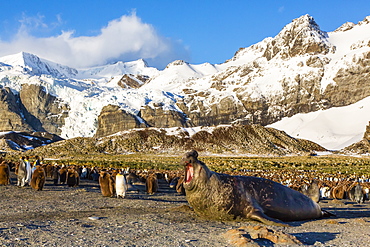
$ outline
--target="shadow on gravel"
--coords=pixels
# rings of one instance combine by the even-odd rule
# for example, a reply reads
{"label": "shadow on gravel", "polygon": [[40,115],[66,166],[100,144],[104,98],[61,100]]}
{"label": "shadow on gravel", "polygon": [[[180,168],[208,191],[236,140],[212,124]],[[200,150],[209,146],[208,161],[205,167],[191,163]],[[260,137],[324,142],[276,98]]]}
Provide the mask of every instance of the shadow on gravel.
{"label": "shadow on gravel", "polygon": [[[365,208],[322,208],[325,210],[335,215],[336,216],[332,216],[318,219],[316,220],[330,220],[347,219],[360,219],[364,217],[370,217],[370,210],[367,205],[362,207],[367,207]],[[289,225],[294,227],[299,226],[307,222],[315,221],[315,219],[312,220],[302,221],[287,222]],[[337,222],[341,224],[346,222]]]}
{"label": "shadow on gravel", "polygon": [[301,233],[291,234],[293,235],[299,240],[303,243],[307,245],[313,245],[318,242],[322,244],[324,244],[329,241],[334,240],[339,233],[323,232],[304,232],[306,233]]}
{"label": "shadow on gravel", "polygon": [[[305,245],[314,245],[318,242],[323,245],[327,242],[332,240],[336,238],[336,235],[339,235],[339,233],[321,232],[320,233],[314,232],[306,232],[304,233],[300,233],[290,234],[293,235]],[[271,241],[266,239],[260,238],[252,240],[260,246],[268,247],[272,247],[277,246]]]}
{"label": "shadow on gravel", "polygon": [[163,202],[178,203],[187,203],[186,199],[180,200],[169,200],[157,198],[144,197],[138,198],[133,198],[129,197],[130,199],[134,199],[147,200],[158,202]]}
{"label": "shadow on gravel", "polygon": [[33,224],[29,224],[24,226],[26,227],[26,228],[31,230],[38,229],[45,229],[49,226],[51,225],[39,225]]}
{"label": "shadow on gravel", "polygon": [[330,210],[330,212],[336,215],[335,217],[331,217],[331,219],[336,219],[340,218],[349,219],[359,218],[366,217],[370,217],[370,209],[368,208],[334,208],[336,209],[328,209],[328,211]]}

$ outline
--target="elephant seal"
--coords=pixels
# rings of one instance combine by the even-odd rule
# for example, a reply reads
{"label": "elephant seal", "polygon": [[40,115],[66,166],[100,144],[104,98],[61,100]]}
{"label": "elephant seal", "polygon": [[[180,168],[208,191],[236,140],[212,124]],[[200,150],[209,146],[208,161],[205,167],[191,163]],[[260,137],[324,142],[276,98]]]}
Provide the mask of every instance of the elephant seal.
{"label": "elephant seal", "polygon": [[267,225],[288,226],[281,221],[296,221],[320,218],[330,213],[321,210],[320,206],[309,198],[301,193],[271,180],[256,177],[244,176],[233,176],[225,174],[220,174],[212,171],[202,162],[198,160],[198,153],[194,150],[185,154],[181,161],[182,165],[185,167],[185,180],[183,184],[186,192],[186,199],[190,205],[199,216],[207,218],[222,220],[232,220],[238,217],[259,221]]}

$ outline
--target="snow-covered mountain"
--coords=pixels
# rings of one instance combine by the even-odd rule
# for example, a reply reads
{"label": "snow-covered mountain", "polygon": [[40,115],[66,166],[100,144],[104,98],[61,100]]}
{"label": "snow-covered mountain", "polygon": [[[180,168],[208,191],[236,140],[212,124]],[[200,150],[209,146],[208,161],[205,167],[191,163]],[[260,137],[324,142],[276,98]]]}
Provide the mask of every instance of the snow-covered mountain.
{"label": "snow-covered mountain", "polygon": [[126,74],[137,74],[146,75],[152,77],[158,75],[159,71],[155,68],[149,67],[143,59],[139,59],[139,60],[131,62],[124,62],[126,63],[120,61],[116,63],[103,66],[93,67],[94,68],[79,69],[77,75],[72,78],[85,79],[100,79],[104,78],[108,79],[112,77],[119,76]]}
{"label": "snow-covered mountain", "polygon": [[[370,120],[369,111],[365,103],[369,101],[370,91],[370,16],[357,24],[346,23],[333,32],[322,31],[311,16],[305,15],[294,20],[283,28],[279,34],[274,37],[269,37],[249,47],[240,49],[232,58],[221,64],[190,64],[184,61],[174,61],[161,71],[150,67],[142,60],[123,62],[92,68],[76,69],[55,63],[24,52],[0,58],[0,81],[1,89],[0,114],[4,120],[0,120],[0,130],[28,130],[47,131],[58,134],[65,138],[84,136],[104,136],[130,128],[150,126],[161,128],[207,126],[223,124],[254,123],[273,126],[284,130],[291,135],[312,140],[331,149],[341,148],[358,140],[366,125]],[[346,120],[352,120],[351,131],[343,127]],[[335,118],[342,109],[347,118],[341,119]],[[359,108],[357,104],[362,104],[362,111],[353,111]]]}
{"label": "snow-covered mountain", "polygon": [[75,77],[79,72],[75,69],[46,60],[39,57],[35,55],[23,52],[18,53],[18,54],[1,57],[0,60],[1,69],[9,70],[17,74],[17,72],[34,76],[49,75],[57,78],[64,77],[68,78]]}

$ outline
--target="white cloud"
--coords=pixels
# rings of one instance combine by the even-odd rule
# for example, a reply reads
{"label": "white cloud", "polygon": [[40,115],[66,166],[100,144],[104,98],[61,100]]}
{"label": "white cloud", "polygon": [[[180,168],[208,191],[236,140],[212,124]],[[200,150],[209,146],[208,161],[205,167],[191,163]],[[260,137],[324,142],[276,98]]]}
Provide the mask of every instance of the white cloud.
{"label": "white cloud", "polygon": [[[11,41],[0,41],[0,56],[7,55],[23,51],[35,54],[43,58],[56,62],[78,68],[99,65],[120,60],[125,61],[130,61],[142,58],[146,60],[153,66],[162,67],[176,59],[188,60],[188,53],[186,49],[180,41],[176,41],[160,36],[152,25],[142,22],[140,18],[136,16],[136,12],[131,14],[122,16],[118,19],[110,21],[107,26],[103,27],[96,36],[84,36],[74,37],[74,31],[62,31],[58,36],[44,37],[37,37],[31,34],[32,29],[37,28],[48,28],[49,26],[42,21],[43,17],[33,18],[23,18],[21,25],[17,33]],[[58,22],[61,23],[61,19],[58,15]]]}

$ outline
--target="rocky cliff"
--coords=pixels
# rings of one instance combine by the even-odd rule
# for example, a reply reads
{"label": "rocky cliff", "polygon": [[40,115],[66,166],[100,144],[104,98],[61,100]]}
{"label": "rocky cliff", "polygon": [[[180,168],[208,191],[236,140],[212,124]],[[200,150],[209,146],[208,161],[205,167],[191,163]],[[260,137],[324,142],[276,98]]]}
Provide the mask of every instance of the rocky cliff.
{"label": "rocky cliff", "polygon": [[[335,84],[329,84],[326,89],[323,95],[325,100],[327,100],[330,106],[342,106],[354,103],[370,95],[370,52],[365,52],[360,55],[353,57],[352,63],[347,66],[348,67],[338,69],[334,78]],[[370,41],[366,46],[370,47]]]}
{"label": "rocky cliff", "polygon": [[142,86],[149,78],[148,76],[142,75],[124,74],[120,80],[119,79],[118,85],[123,88],[127,89],[134,88],[138,88]]}
{"label": "rocky cliff", "polygon": [[3,131],[12,131],[10,130],[27,131],[32,130],[32,128],[25,120],[22,116],[22,113],[19,102],[19,97],[12,92],[10,88],[6,88],[0,87],[0,130]]}
{"label": "rocky cliff", "polygon": [[118,106],[112,105],[104,106],[98,118],[98,127],[97,131],[95,135],[97,137],[107,136],[119,132],[123,130],[136,128],[141,127],[146,127],[145,124],[141,125],[136,116],[126,112]]}
{"label": "rocky cliff", "polygon": [[24,109],[23,113],[26,121],[32,126],[34,131],[41,131],[53,133],[60,135],[61,131],[61,128],[64,124],[64,120],[68,115],[68,105],[53,95],[47,93],[45,88],[39,85],[29,84],[23,84],[19,95],[20,99],[20,103]]}
{"label": "rocky cliff", "polygon": [[18,94],[14,94],[10,88],[1,88],[0,93],[0,106],[1,104],[0,112],[1,116],[0,125],[0,131],[37,131],[48,132],[57,134],[61,134],[61,127],[63,126],[65,117],[68,116],[68,106],[56,97],[46,92],[45,88],[43,86],[31,84],[23,84]]}

